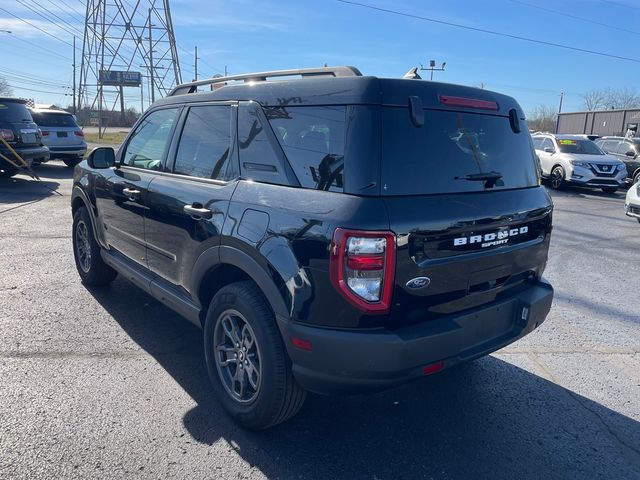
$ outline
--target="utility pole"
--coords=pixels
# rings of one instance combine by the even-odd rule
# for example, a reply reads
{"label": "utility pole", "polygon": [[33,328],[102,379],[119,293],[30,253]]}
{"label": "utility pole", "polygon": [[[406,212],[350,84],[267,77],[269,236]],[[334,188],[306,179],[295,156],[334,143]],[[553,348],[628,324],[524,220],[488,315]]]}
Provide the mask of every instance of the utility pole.
{"label": "utility pole", "polygon": [[151,17],[152,9],[149,9],[148,11],[149,41],[149,60],[150,64],[149,68],[150,72],[151,92],[151,100],[152,104],[155,100],[154,87],[154,72],[153,55],[152,32],[152,26]]}
{"label": "utility pole", "polygon": [[76,37],[74,34],[73,39],[73,65],[72,63],[73,71],[73,87],[72,91],[73,97],[73,114],[76,115]]}
{"label": "utility pole", "polygon": [[195,52],[194,56],[195,60],[194,67],[195,76],[194,81],[197,81],[198,79],[198,48],[199,47],[195,46]]}
{"label": "utility pole", "polygon": [[141,108],[140,113],[142,114],[144,111],[144,98],[143,85],[144,81],[145,80],[141,79],[140,86],[141,104]]}
{"label": "utility pole", "polygon": [[558,133],[559,128],[560,116],[562,109],[563,100],[564,92],[560,92],[560,99],[558,113],[556,121],[556,132],[554,133]]}
{"label": "utility pole", "polygon": [[224,75],[225,77],[228,76],[227,65],[225,65],[224,68]]}

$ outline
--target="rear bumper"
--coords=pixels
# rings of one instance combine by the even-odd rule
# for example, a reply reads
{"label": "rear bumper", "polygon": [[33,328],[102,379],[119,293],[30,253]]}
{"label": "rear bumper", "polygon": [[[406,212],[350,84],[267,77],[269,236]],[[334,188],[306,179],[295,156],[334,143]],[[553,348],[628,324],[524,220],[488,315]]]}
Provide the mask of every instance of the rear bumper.
{"label": "rear bumper", "polygon": [[51,153],[52,158],[63,156],[75,157],[84,156],[87,150],[87,146],[86,145],[70,146],[50,146],[49,149]]}
{"label": "rear bumper", "polygon": [[[50,156],[50,152],[47,146],[40,146],[38,147],[26,148],[14,147],[14,149],[21,157],[21,158],[29,163],[35,159],[39,159],[48,160]],[[18,164],[20,163],[15,157],[12,152],[9,151],[5,148],[0,148],[0,153],[8,158],[15,163]]]}
{"label": "rear bumper", "polygon": [[[460,314],[392,331],[388,330],[348,331],[313,327],[279,319],[279,326],[284,336],[288,351],[293,363],[293,374],[304,389],[324,394],[347,393],[387,388],[425,375],[423,367],[443,361],[444,368],[488,354],[509,344],[529,333],[542,323],[550,310],[553,297],[553,288],[546,281],[539,281],[528,289],[508,299],[488,305]],[[291,337],[310,341],[311,351],[302,350],[292,345]]]}

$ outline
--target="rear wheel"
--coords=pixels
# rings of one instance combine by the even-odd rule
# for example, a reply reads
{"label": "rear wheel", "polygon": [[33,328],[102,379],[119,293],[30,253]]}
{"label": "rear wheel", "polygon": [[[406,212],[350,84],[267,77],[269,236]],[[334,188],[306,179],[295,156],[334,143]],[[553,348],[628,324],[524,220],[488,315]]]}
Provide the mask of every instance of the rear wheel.
{"label": "rear wheel", "polygon": [[67,167],[72,168],[82,161],[83,157],[79,156],[78,157],[66,158],[63,159],[63,161]]}
{"label": "rear wheel", "polygon": [[86,208],[82,207],[75,212],[73,219],[73,232],[72,236],[73,242],[74,256],[77,269],[83,283],[90,286],[99,286],[108,284],[116,278],[117,272],[105,263],[100,256],[100,248],[94,236],[90,217]]}
{"label": "rear wheel", "polygon": [[296,382],[291,371],[291,363],[287,355],[273,315],[262,293],[253,282],[247,281],[224,286],[214,297],[208,310],[204,328],[205,356],[208,372],[215,391],[225,410],[242,426],[255,430],[264,429],[285,421],[297,413],[304,403],[306,393]]}
{"label": "rear wheel", "polygon": [[7,164],[3,163],[4,164],[0,164],[0,178],[8,178],[13,176],[17,174],[19,170],[17,168]]}
{"label": "rear wheel", "polygon": [[615,193],[618,189],[618,187],[602,187],[602,190],[604,193],[611,194]]}
{"label": "rear wheel", "polygon": [[549,179],[549,183],[551,187],[556,190],[564,188],[565,183],[564,179],[565,175],[564,169],[560,166],[555,166],[551,172]]}

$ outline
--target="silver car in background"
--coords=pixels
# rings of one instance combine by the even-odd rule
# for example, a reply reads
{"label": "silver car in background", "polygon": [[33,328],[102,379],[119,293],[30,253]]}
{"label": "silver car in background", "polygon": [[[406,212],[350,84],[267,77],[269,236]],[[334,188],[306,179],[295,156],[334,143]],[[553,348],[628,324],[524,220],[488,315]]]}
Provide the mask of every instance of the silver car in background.
{"label": "silver car in background", "polygon": [[42,132],[42,142],[50,149],[50,158],[53,159],[57,158],[63,160],[67,166],[73,167],[82,160],[87,149],[87,145],[84,139],[84,134],[82,130],[78,125],[73,115],[63,110],[47,109],[32,109],[31,114],[35,123],[36,123]]}
{"label": "silver car in background", "polygon": [[548,179],[549,186],[554,189],[559,189],[568,184],[600,188],[607,193],[613,193],[626,184],[627,171],[624,163],[616,158],[606,154],[592,141],[579,135],[532,134],[532,138],[534,147],[539,158],[543,178]]}

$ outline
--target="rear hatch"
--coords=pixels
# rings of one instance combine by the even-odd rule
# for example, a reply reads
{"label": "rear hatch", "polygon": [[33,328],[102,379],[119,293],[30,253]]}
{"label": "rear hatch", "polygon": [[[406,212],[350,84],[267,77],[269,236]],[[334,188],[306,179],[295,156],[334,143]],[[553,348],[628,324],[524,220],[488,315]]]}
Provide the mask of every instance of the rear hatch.
{"label": "rear hatch", "polygon": [[542,274],[546,264],[551,224],[552,203],[545,189],[539,186],[537,165],[527,127],[520,109],[513,100],[503,96],[492,97],[490,92],[478,91],[479,100],[474,90],[466,88],[462,97],[448,96],[441,102],[437,93],[407,106],[382,106],[382,139],[381,192],[387,208],[391,230],[397,234],[397,261],[392,313],[389,324],[397,326],[436,318],[485,304],[525,288]]}
{"label": "rear hatch", "polygon": [[64,112],[45,112],[33,111],[32,114],[34,120],[42,132],[43,137],[42,142],[49,147],[68,147],[81,146],[84,140],[82,131],[71,114]]}
{"label": "rear hatch", "polygon": [[11,145],[15,147],[32,147],[41,145],[41,138],[37,128],[24,101],[16,99],[4,99],[0,98],[0,128],[3,137]]}

